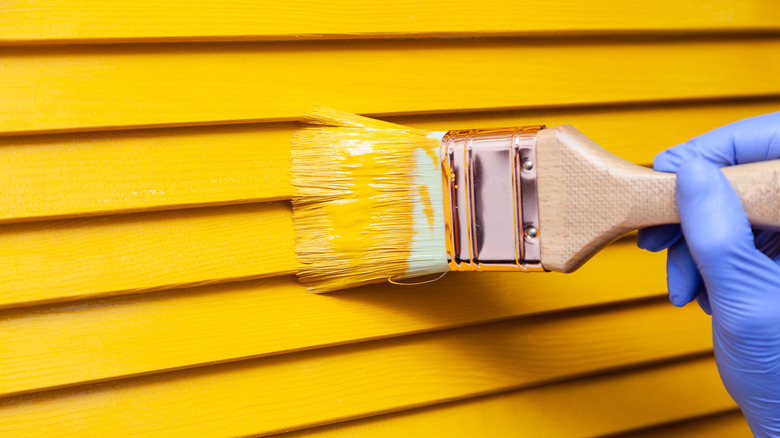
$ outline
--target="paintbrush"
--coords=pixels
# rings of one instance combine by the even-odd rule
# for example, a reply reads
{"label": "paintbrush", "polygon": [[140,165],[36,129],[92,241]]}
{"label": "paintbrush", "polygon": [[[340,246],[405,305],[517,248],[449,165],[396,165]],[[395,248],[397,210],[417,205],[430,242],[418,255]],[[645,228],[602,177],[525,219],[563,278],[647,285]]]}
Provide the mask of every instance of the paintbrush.
{"label": "paintbrush", "polygon": [[[324,292],[378,282],[399,282],[409,278],[450,271],[544,271],[573,272],[605,245],[630,231],[654,225],[679,222],[675,196],[675,174],[656,172],[618,158],[569,125],[547,128],[542,125],[497,129],[479,129],[430,132],[320,107],[307,114],[304,125],[292,138],[293,217],[296,236],[296,252],[302,266],[298,276],[313,292]],[[726,167],[724,171],[741,198],[752,224],[758,228],[780,228],[780,160]]]}

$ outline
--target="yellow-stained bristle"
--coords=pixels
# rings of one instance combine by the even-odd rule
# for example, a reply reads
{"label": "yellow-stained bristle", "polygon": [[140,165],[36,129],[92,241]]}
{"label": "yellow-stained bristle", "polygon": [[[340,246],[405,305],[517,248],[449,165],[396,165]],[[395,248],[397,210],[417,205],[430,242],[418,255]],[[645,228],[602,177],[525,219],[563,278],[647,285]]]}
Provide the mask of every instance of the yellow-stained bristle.
{"label": "yellow-stained bristle", "polygon": [[[417,263],[421,258],[417,251],[420,239],[443,243],[443,235],[433,229],[434,218],[418,218],[420,210],[429,215],[435,214],[432,208],[416,208],[421,199],[429,199],[429,190],[441,191],[441,187],[427,187],[432,178],[421,178],[420,165],[429,174],[439,168],[439,140],[427,137],[428,132],[319,107],[310,112],[306,120],[310,125],[296,132],[292,141],[293,214],[296,236],[296,252],[303,266],[298,276],[313,292],[324,292],[397,278],[446,270],[446,252],[421,257],[436,259],[433,263]],[[430,225],[430,230],[420,233],[420,223]],[[421,150],[430,159],[420,163]],[[410,260],[417,265],[410,269]]]}
{"label": "yellow-stained bristle", "polygon": [[376,129],[383,129],[398,130],[419,133],[424,133],[424,131],[415,129],[392,123],[337,110],[322,106],[315,106],[305,114],[303,121],[310,125],[317,125],[333,127],[346,127]]}

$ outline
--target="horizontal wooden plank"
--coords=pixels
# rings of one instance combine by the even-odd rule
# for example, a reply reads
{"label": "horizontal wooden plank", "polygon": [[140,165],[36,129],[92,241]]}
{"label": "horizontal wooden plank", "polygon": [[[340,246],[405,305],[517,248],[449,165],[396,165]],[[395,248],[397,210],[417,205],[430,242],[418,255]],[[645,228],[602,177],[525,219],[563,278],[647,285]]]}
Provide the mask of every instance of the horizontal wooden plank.
{"label": "horizontal wooden plank", "polygon": [[294,253],[294,237],[290,207],[288,203],[267,203],[135,214],[131,215],[10,224],[0,227],[0,307],[112,295],[171,287],[188,286],[236,279],[261,277],[296,272],[297,262]]}
{"label": "horizontal wooden plank", "polygon": [[525,35],[600,32],[633,32],[777,30],[780,8],[772,1],[733,2],[728,0],[701,0],[685,2],[643,0],[632,3],[630,8],[618,0],[602,0],[585,4],[572,0],[550,2],[531,0],[520,3],[508,0],[462,1],[427,0],[421,1],[374,0],[357,5],[348,1],[301,0],[258,3],[250,0],[217,1],[213,0],[115,1],[107,3],[96,0],[6,0],[1,9],[4,21],[0,31],[0,43],[33,43],[171,40],[209,40],[416,36]]}
{"label": "horizontal wooden plank", "polygon": [[265,203],[143,213],[53,221],[7,224],[0,227],[0,308],[5,308],[115,295],[244,279],[283,275],[296,272],[298,265],[294,252],[294,236],[291,211],[288,203]]}
{"label": "horizontal wooden plank", "polygon": [[633,431],[619,437],[644,438],[705,438],[716,437],[743,438],[752,438],[754,437],[742,413],[738,409],[715,415],[713,415],[674,424],[661,426],[642,431]]}
{"label": "horizontal wooden plank", "polygon": [[[279,123],[177,128],[31,136],[0,137],[0,162],[7,166],[0,178],[0,221],[7,222],[48,218],[238,203],[252,201],[286,199],[291,196],[289,172],[289,141],[297,124]],[[394,121],[428,130],[445,130],[466,127],[499,127],[545,123],[551,126],[568,123],[573,124],[605,147],[631,161],[647,165],[658,151],[726,123],[746,117],[776,110],[780,105],[780,99],[741,102],[714,102],[691,104],[605,107],[394,117]],[[664,128],[648,130],[648,126]]]}
{"label": "horizontal wooden plank", "polygon": [[[119,431],[136,436],[246,436],[294,429],[487,394],[564,378],[707,351],[711,347],[709,318],[695,307],[677,309],[662,301],[652,305],[629,306],[595,312],[503,322],[211,366],[7,398],[0,405],[0,431],[3,436],[70,436],[75,431],[90,437]],[[261,333],[246,333],[245,337],[265,335]],[[159,353],[149,350],[148,357]]]}
{"label": "horizontal wooden plank", "polygon": [[125,128],[132,127],[208,124],[297,119],[315,103],[353,112],[370,114],[421,113],[725,97],[778,95],[780,90],[780,37],[761,38],[653,39],[428,39],[361,41],[152,44],[6,48],[0,57],[0,132],[5,134]]}
{"label": "horizontal wooden plank", "polygon": [[[278,435],[287,438],[316,437],[320,438],[353,437],[443,436],[584,437],[601,436],[623,431],[732,409],[736,406],[723,387],[713,359],[708,357],[688,360],[664,365],[576,380],[436,406],[374,417]],[[725,437],[748,436],[725,433],[714,426],[722,426],[724,421],[719,417],[702,426],[712,434],[691,436]],[[729,416],[728,425],[740,425]],[[647,436],[677,436],[660,434]]]}
{"label": "horizontal wooden plank", "polygon": [[[574,275],[495,273],[477,274],[451,273],[436,283],[414,286],[377,285],[331,295],[310,295],[292,276],[100,300],[9,310],[0,313],[0,396],[120,377],[307,349],[454,327],[548,312],[665,295],[664,256],[636,249],[632,241],[627,240],[609,247]],[[614,275],[616,266],[620,266],[621,275]]]}
{"label": "horizontal wooden plank", "polygon": [[0,137],[0,158],[4,171],[0,178],[0,220],[9,221],[32,220],[44,218],[77,216],[183,207],[289,199],[291,194],[289,172],[290,138],[296,125],[287,124],[240,125],[170,129],[99,132],[86,134],[20,137]]}

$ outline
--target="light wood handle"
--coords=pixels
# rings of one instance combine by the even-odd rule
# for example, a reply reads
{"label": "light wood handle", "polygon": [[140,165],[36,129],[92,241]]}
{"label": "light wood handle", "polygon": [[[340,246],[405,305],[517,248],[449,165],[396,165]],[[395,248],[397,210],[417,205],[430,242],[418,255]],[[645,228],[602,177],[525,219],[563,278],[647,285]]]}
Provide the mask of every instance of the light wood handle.
{"label": "light wood handle", "polygon": [[[571,126],[565,125],[539,131],[537,151],[540,221],[541,262],[546,269],[562,272],[573,272],[606,244],[628,232],[654,225],[679,222],[675,193],[676,175],[659,172],[627,162],[602,148]],[[780,228],[780,159],[723,168],[724,172],[738,193],[752,224],[761,228]]]}

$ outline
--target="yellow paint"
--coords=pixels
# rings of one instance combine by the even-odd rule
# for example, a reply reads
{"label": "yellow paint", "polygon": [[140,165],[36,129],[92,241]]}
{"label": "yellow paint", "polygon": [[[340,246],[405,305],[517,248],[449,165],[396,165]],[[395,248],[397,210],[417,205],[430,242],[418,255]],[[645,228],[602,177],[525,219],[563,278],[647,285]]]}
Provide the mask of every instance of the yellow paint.
{"label": "yellow paint", "polygon": [[420,201],[423,205],[423,210],[427,220],[429,230],[433,230],[434,224],[434,210],[433,205],[431,199],[429,190],[427,186],[418,186],[417,188],[419,192],[418,196],[419,196]]}
{"label": "yellow paint", "polygon": [[[296,119],[316,103],[351,112],[367,114],[415,113],[564,106],[775,95],[780,94],[780,37],[757,38],[663,39],[554,39],[547,41],[519,39],[432,39],[364,41],[102,45],[58,47],[16,47],[3,49],[0,60],[0,134],[113,129],[146,126],[194,125]],[[754,68],[758,59],[762,68]]]}
{"label": "yellow paint", "polygon": [[[602,436],[625,432],[631,437],[682,436],[671,432],[645,435],[634,430],[657,424],[668,423],[720,412],[727,409],[733,412],[735,405],[720,382],[714,360],[708,357],[661,365],[628,372],[581,379],[453,403],[346,422],[285,434],[284,438],[303,437],[332,438],[351,436],[367,437],[428,436],[488,437],[509,436],[549,437]],[[727,425],[717,420],[710,426],[709,421],[699,422],[699,434],[681,435],[687,437],[746,437],[747,426],[740,413],[734,421],[729,416]],[[649,388],[653,388],[652,396],[647,396]],[[743,433],[733,435],[730,431]],[[712,426],[729,427],[721,429]]]}
{"label": "yellow paint", "polygon": [[[298,275],[313,291],[320,292],[335,290],[402,277],[408,272],[415,228],[414,207],[421,197],[417,175],[417,151],[422,148],[430,159],[439,147],[439,141],[426,137],[426,132],[359,117],[323,108],[312,115],[314,124],[331,126],[310,126],[296,133],[291,145],[294,222],[296,230],[296,252],[302,264]],[[428,196],[428,221],[433,222],[433,210]],[[438,166],[438,160],[431,159],[429,166],[434,173]]]}
{"label": "yellow paint", "polygon": [[[664,256],[638,250],[630,239],[607,248],[575,274],[524,275],[520,279],[517,273],[492,273],[479,275],[452,273],[437,282],[417,287],[402,287],[384,284],[324,297],[308,293],[292,276],[120,297],[104,300],[0,311],[0,396],[133,375],[320,347],[483,323],[495,320],[660,296],[664,294]],[[621,266],[621,276],[613,276],[615,266]]]}
{"label": "yellow paint", "polygon": [[588,374],[708,351],[710,344],[709,318],[696,308],[676,309],[664,301],[574,315],[563,314],[546,318],[511,321],[310,351],[121,380],[90,386],[4,398],[0,411],[0,434],[5,437],[24,436],[71,436],[73,431],[88,437],[121,432],[138,436],[243,436],[282,431],[488,394],[558,380],[567,376]]}
{"label": "yellow paint", "polygon": [[[389,170],[386,163],[380,163],[377,156],[380,152],[373,147],[373,143],[369,140],[360,140],[360,145],[335,152],[342,154],[342,167],[349,193],[344,198],[332,201],[323,205],[328,231],[333,237],[333,251],[344,256],[347,270],[353,271],[366,261],[367,256],[372,255],[369,249],[384,242],[388,237],[384,231],[376,226],[384,215],[389,215],[403,223],[411,224],[411,199],[403,200],[390,211],[384,206],[385,201],[378,182]],[[399,259],[406,260],[410,256],[408,246],[396,248]],[[323,182],[333,175],[324,171],[321,175]],[[406,186],[412,185],[411,181],[407,179]],[[398,151],[400,155],[408,152]],[[407,163],[410,157],[405,156]]]}
{"label": "yellow paint", "polygon": [[[196,205],[226,204],[257,200],[289,199],[292,195],[289,172],[289,140],[298,125],[287,123],[100,132],[38,136],[0,137],[0,162],[8,164],[0,175],[0,221],[30,220],[55,216],[90,215],[138,210],[151,210]],[[666,147],[731,121],[776,110],[780,99],[756,102],[695,104],[634,107],[571,109],[455,114],[393,118],[402,124],[431,131],[473,126],[487,128],[545,123],[551,126],[567,123],[575,125],[598,143],[630,161],[649,164],[654,154]],[[664,127],[651,130],[647,126]]]}
{"label": "yellow paint", "polygon": [[[429,188],[427,185],[417,184],[415,187],[417,191],[414,195],[417,202],[422,203],[423,209],[423,213],[426,217],[428,225],[428,232],[433,233],[435,220],[434,216],[435,212]],[[440,141],[435,142],[430,142],[427,147],[418,147],[415,153],[422,151],[428,156],[431,161],[432,168],[440,168],[440,156],[441,150]],[[429,133],[425,135],[428,137]]]}
{"label": "yellow paint", "polygon": [[290,273],[299,267],[293,252],[293,231],[289,206],[285,203],[269,203],[145,213],[140,214],[3,225],[0,231],[0,308],[136,292]]}
{"label": "yellow paint", "polygon": [[116,0],[108,3],[97,0],[5,0],[2,5],[3,25],[0,29],[0,42],[37,43],[95,40],[99,41],[148,40],[217,40],[375,36],[379,37],[520,34],[612,33],[759,30],[777,29],[780,9],[772,0],[735,2],[727,0],[700,0],[684,2],[669,0],[644,0],[632,2],[630,9],[620,0],[603,0],[584,3],[573,0],[529,0],[518,2],[508,0],[458,1],[436,0],[373,0],[358,7],[348,0],[305,0],[264,2],[260,4],[251,0],[201,0],[197,1],[165,0]]}

